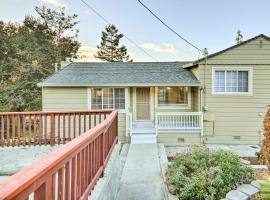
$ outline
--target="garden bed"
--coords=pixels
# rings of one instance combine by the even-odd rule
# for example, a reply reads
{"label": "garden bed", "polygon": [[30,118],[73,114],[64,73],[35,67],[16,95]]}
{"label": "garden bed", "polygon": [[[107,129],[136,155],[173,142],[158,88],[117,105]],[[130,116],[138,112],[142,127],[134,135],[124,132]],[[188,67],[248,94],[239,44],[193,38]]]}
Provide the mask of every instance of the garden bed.
{"label": "garden bed", "polygon": [[242,163],[240,157],[230,152],[222,150],[212,151],[204,147],[196,147],[185,153],[177,155],[174,157],[169,157],[170,163],[166,175],[166,179],[169,192],[182,200],[187,200],[191,199],[195,200],[204,199],[215,200],[224,198],[228,192],[243,184],[247,184],[256,179],[256,176],[266,176],[265,172],[257,172],[248,165]]}

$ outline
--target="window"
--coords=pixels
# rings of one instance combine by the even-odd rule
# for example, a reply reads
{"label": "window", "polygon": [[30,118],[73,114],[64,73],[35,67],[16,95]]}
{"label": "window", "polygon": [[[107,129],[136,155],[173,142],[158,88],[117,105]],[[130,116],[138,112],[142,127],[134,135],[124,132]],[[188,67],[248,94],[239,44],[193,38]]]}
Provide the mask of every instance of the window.
{"label": "window", "polygon": [[94,109],[125,109],[125,88],[92,88],[91,91],[91,108]]}
{"label": "window", "polygon": [[213,72],[213,84],[214,82],[213,88],[213,92],[217,94],[246,94],[251,92],[250,89],[251,84],[250,75],[251,72],[250,69],[246,70],[226,70],[228,69],[223,70],[219,69],[215,69]]}
{"label": "window", "polygon": [[158,105],[162,106],[171,105],[187,105],[188,103],[188,95],[189,91],[188,87],[158,87]]}

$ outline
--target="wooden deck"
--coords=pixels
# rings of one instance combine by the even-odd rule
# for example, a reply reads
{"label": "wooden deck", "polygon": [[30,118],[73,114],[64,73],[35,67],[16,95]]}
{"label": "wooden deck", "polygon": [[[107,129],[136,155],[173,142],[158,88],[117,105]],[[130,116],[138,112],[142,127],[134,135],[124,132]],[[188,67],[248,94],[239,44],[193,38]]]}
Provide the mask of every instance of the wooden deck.
{"label": "wooden deck", "polygon": [[[59,143],[66,140],[65,130],[73,124],[74,133],[81,130],[78,135],[74,135],[74,139],[49,154],[42,159],[25,168],[14,175],[0,182],[0,199],[28,199],[32,196],[36,200],[55,199],[87,199],[89,194],[92,190],[97,181],[103,174],[104,169],[109,159],[114,146],[117,142],[118,124],[117,118],[118,114],[117,111],[83,111],[78,113],[82,116],[94,114],[96,122],[94,127],[91,127],[89,120],[82,123],[80,122],[68,120],[72,124],[66,125],[66,118],[75,112],[44,113],[43,112],[33,113],[1,113],[2,140],[3,142],[3,136],[7,136],[3,144],[14,144],[18,145],[27,144],[18,140],[13,143],[16,135],[20,136],[21,129],[11,128],[11,132],[7,130],[11,119],[12,124],[16,124],[21,128],[21,117],[26,120],[26,115],[34,119],[33,128],[39,124],[39,128],[30,131],[38,134],[32,134],[30,145],[34,141],[39,144],[49,138],[42,137],[46,126],[43,126],[41,120],[40,116],[50,116],[54,115],[58,116],[56,121],[61,123],[55,123],[55,119],[51,118],[51,126],[57,124],[57,128],[54,127],[50,130],[57,130],[58,138],[53,137],[49,137],[51,145],[55,142]],[[27,124],[23,119],[22,124]],[[78,129],[74,128],[76,123]],[[10,132],[12,139],[10,141]],[[22,128],[27,126],[23,125]]]}

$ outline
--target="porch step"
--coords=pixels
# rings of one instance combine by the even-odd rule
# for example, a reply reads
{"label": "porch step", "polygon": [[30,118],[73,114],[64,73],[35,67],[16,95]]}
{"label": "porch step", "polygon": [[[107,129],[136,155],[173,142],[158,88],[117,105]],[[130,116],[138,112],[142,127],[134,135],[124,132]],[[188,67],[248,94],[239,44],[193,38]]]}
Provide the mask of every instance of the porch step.
{"label": "porch step", "polygon": [[152,135],[156,133],[156,132],[155,128],[133,128],[132,130],[132,134],[147,134],[145,135],[150,134]]}
{"label": "porch step", "polygon": [[144,121],[133,121],[132,126],[134,129],[139,128],[154,128],[155,126],[154,121],[146,120]]}
{"label": "porch step", "polygon": [[157,140],[156,135],[150,134],[144,134],[136,135],[137,134],[131,136],[131,144],[140,144],[153,143],[157,143]]}

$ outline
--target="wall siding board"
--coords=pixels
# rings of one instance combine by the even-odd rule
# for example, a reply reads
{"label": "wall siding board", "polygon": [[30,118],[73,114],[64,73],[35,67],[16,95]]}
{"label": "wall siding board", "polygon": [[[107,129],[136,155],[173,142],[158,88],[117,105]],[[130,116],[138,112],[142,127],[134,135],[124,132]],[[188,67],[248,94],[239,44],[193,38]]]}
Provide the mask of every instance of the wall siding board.
{"label": "wall siding board", "polygon": [[[206,67],[201,63],[199,68],[200,70],[201,83],[206,86],[206,100],[205,104],[208,108],[207,113],[214,114],[214,136],[206,136],[209,135],[213,135],[213,121],[204,121],[204,132],[205,136],[204,139],[205,143],[216,143],[223,144],[221,143],[234,144],[260,144],[262,137],[261,133],[263,127],[262,126],[263,117],[266,111],[267,105],[270,105],[270,42],[260,37],[259,39],[230,50],[208,60],[208,64]],[[212,67],[235,67],[236,69],[239,67],[253,67],[253,94],[250,96],[228,95],[212,95]],[[233,136],[241,136],[240,140],[233,139]],[[260,40],[264,41],[261,49],[260,47]],[[204,68],[206,69],[204,73]]]}
{"label": "wall siding board", "polygon": [[[43,90],[42,97],[43,111],[61,111],[82,110],[88,110],[88,99],[87,88],[74,88],[66,87],[68,88],[58,87],[60,88],[54,87],[44,87]],[[118,128],[119,140],[125,142],[126,126],[126,118],[125,113],[119,113],[118,122]],[[78,134],[78,121],[76,124],[76,131]],[[62,133],[62,123],[61,125],[61,135]],[[73,125],[72,124],[71,129],[73,129]],[[81,123],[83,123],[83,120],[81,120]]]}

